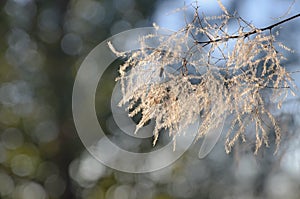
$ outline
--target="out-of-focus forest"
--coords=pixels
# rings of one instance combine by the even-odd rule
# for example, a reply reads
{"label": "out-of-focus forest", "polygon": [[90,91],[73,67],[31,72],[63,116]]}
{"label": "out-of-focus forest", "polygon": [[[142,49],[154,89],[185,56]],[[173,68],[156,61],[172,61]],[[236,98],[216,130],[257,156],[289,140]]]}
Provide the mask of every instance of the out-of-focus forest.
{"label": "out-of-focus forest", "polygon": [[[27,199],[56,199],[60,198],[109,199],[135,199],[224,198],[250,199],[255,198],[284,198],[295,199],[300,197],[300,169],[299,122],[300,107],[298,98],[291,98],[283,105],[284,111],[277,114],[283,130],[282,144],[278,153],[274,155],[274,146],[263,148],[255,157],[251,143],[238,144],[229,155],[225,154],[222,139],[208,157],[200,160],[196,157],[200,145],[194,144],[188,152],[172,165],[159,171],[143,174],[133,174],[116,171],[101,164],[85,150],[76,132],[72,116],[72,89],[77,70],[88,53],[103,40],[119,32],[133,28],[151,26],[153,22],[175,28],[180,24],[184,25],[184,18],[173,16],[170,9],[183,5],[183,1],[129,0],[0,0],[0,198]],[[287,58],[286,65],[288,70],[293,71],[299,63],[300,25],[299,18],[282,26],[279,39],[296,51],[292,54],[286,54]],[[249,1],[229,1],[227,9],[240,11],[241,15],[251,21],[251,16],[257,16],[252,23],[266,19],[265,15],[254,14],[255,9]],[[277,5],[282,5],[289,16],[299,10],[298,2],[290,9],[291,2],[276,0]],[[265,23],[274,23],[281,12],[270,12]],[[101,97],[111,97],[111,85],[106,87],[102,85]],[[218,14],[219,10],[213,5],[205,5],[209,14]],[[296,84],[300,84],[299,74],[294,73]],[[117,72],[112,70],[113,75],[108,77],[114,78]],[[109,117],[107,110],[103,110],[105,115]],[[186,17],[194,15],[191,11]],[[103,121],[98,123],[105,125]]]}

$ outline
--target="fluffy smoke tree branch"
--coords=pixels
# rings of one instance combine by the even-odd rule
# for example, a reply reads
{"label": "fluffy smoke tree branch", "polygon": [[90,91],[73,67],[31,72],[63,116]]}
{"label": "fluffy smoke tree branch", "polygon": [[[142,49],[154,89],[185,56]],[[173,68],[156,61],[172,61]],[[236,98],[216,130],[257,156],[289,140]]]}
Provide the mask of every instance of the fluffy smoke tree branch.
{"label": "fluffy smoke tree branch", "polygon": [[[271,32],[274,28],[300,16],[299,14],[264,28],[258,28],[241,18],[237,14],[233,15],[229,13],[220,1],[218,1],[223,14],[219,16],[207,16],[200,14],[198,6],[192,6],[195,10],[193,19],[182,29],[167,36],[163,35],[149,35],[140,39],[142,49],[129,54],[124,64],[120,66],[119,72],[120,76],[116,79],[121,83],[123,95],[121,105],[127,104],[130,111],[130,117],[140,113],[143,115],[136,128],[136,132],[150,120],[155,119],[154,140],[154,145],[161,130],[166,129],[172,137],[180,134],[185,127],[199,120],[200,124],[197,134],[198,139],[210,133],[214,128],[218,128],[227,117],[230,123],[226,136],[225,149],[229,153],[237,140],[247,141],[247,131],[255,141],[255,154],[262,145],[269,146],[269,134],[274,132],[277,149],[281,139],[281,130],[270,108],[270,104],[275,105],[279,108],[289,93],[294,93],[295,85],[290,75],[281,63],[285,58],[279,50],[293,51],[281,43],[276,41],[277,33]],[[158,47],[154,48],[149,44],[152,40],[159,41]],[[126,52],[119,52],[110,44],[112,51],[119,55],[124,55]]]}

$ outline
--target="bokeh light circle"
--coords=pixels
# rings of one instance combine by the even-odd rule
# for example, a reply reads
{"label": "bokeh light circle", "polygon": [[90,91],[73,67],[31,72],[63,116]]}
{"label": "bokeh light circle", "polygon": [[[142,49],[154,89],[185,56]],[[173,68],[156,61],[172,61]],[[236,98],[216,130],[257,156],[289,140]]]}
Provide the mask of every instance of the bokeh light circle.
{"label": "bokeh light circle", "polygon": [[[118,51],[129,52],[141,49],[138,39],[149,34],[167,34],[158,32],[162,31],[151,27],[134,29],[122,32],[107,39],[94,48],[85,59],[78,70],[73,89],[72,102],[72,106],[73,116],[77,132],[86,149],[99,161],[103,164],[109,167],[120,171],[132,173],[141,173],[150,172],[164,168],[176,161],[190,146],[193,142],[195,133],[185,133],[185,136],[178,136],[176,140],[176,150],[173,152],[173,146],[171,142],[157,150],[145,153],[139,153],[127,151],[119,147],[106,136],[98,121],[95,106],[95,95],[99,81],[105,71],[117,58],[115,54],[110,49],[107,43],[111,42]],[[194,131],[197,127],[198,123],[196,123],[183,130],[186,131]],[[112,98],[111,101],[116,100]]]}

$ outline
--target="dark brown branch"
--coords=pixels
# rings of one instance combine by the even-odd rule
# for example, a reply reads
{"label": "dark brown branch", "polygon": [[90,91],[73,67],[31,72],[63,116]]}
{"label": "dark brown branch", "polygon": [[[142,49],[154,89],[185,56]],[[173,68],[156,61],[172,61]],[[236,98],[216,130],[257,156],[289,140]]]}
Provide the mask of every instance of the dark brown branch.
{"label": "dark brown branch", "polygon": [[286,19],[272,25],[268,26],[264,28],[259,29],[262,31],[269,30],[279,25],[291,20],[296,18],[299,17],[300,17],[300,13],[298,14]]}
{"label": "dark brown branch", "polygon": [[202,44],[206,45],[212,43],[223,41],[227,41],[229,39],[234,39],[238,38],[247,37],[253,34],[255,34],[261,31],[271,30],[275,27],[279,25],[289,21],[298,17],[300,17],[300,13],[298,14],[286,19],[274,24],[268,26],[263,28],[256,29],[252,31],[248,32],[244,32],[246,33],[240,35],[236,35],[226,36],[226,37],[213,40],[201,41],[196,41],[194,42],[198,44]]}

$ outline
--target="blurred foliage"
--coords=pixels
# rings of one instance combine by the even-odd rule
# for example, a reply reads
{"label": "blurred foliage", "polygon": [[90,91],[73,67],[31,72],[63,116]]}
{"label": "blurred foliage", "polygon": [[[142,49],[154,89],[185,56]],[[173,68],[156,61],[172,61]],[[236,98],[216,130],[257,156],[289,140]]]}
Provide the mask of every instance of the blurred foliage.
{"label": "blurred foliage", "polygon": [[[71,97],[73,82],[79,65],[90,50],[103,40],[116,33],[135,27],[149,26],[156,1],[144,1],[124,0],[118,1],[98,0],[8,0],[0,2],[1,7],[0,20],[0,66],[0,129],[1,133],[0,152],[0,192],[1,198],[99,198],[114,182],[111,177],[101,181],[92,190],[81,190],[73,178],[78,178],[72,172],[72,166],[83,150],[80,140],[76,135],[71,113]],[[86,186],[91,188],[91,184]]]}
{"label": "blurred foliage", "polygon": [[[115,171],[106,167],[98,162],[85,151],[76,133],[72,119],[71,98],[73,83],[78,68],[86,55],[100,42],[114,34],[130,28],[148,26],[152,24],[152,14],[163,1],[135,0],[1,0],[0,5],[0,141],[0,198],[35,199],[78,198],[96,199],[107,198],[128,199],[215,198],[299,198],[300,191],[299,153],[286,159],[295,164],[281,165],[279,161],[287,148],[283,146],[282,153],[273,157],[273,149],[267,149],[256,157],[247,150],[225,156],[222,143],[216,146],[215,150],[204,160],[197,159],[197,144],[173,165],[160,171],[146,174],[129,174]],[[295,115],[287,114],[280,120],[290,132],[297,132],[299,120]],[[238,5],[234,2],[230,9],[235,9]],[[282,139],[291,140],[291,137],[287,136]],[[101,89],[111,89],[111,85]]]}

